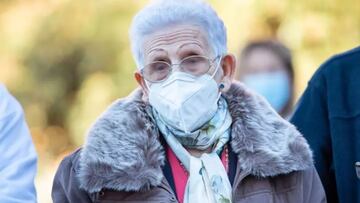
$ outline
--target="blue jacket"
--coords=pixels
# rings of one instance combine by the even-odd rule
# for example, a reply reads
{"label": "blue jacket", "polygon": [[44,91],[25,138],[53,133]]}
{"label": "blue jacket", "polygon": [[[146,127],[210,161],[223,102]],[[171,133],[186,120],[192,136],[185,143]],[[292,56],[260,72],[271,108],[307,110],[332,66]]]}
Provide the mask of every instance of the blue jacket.
{"label": "blue jacket", "polygon": [[28,127],[25,121],[22,109],[19,103],[7,91],[4,86],[0,86],[0,203],[31,203],[36,202],[36,195],[34,183],[34,179],[37,168],[37,157],[31,138]]}
{"label": "blue jacket", "polygon": [[360,179],[356,176],[355,162],[360,160],[360,47],[333,57],[323,64],[314,75],[305,91],[291,120],[305,136],[309,143],[314,153],[315,165],[322,181],[327,194],[328,202],[353,203],[360,203]]}

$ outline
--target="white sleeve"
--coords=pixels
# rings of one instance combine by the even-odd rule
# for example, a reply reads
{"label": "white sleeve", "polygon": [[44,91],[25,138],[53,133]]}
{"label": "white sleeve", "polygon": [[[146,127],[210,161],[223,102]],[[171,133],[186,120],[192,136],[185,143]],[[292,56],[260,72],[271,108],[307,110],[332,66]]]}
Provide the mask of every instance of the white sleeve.
{"label": "white sleeve", "polygon": [[5,87],[0,85],[0,202],[13,203],[30,203],[37,202],[36,197],[36,192],[34,184],[34,179],[37,169],[37,156],[30,134],[28,127],[25,120],[22,108],[15,98],[9,94]]}

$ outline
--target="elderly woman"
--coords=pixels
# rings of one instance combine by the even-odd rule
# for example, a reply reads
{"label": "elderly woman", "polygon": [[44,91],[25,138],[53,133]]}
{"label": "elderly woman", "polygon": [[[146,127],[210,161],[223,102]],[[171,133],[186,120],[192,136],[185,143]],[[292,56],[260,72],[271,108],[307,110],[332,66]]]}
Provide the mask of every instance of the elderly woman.
{"label": "elderly woman", "polygon": [[300,133],[290,124],[279,116],[263,98],[246,89],[243,85],[232,82],[235,66],[235,57],[227,52],[225,26],[214,10],[207,4],[201,1],[160,0],[152,3],[138,13],[133,21],[130,33],[133,53],[138,67],[135,78],[141,87],[133,92],[129,97],[116,101],[96,122],[90,129],[85,146],[63,160],[55,176],[52,194],[54,203],[72,202],[76,203],[97,202],[132,202],[241,203],[266,202],[317,203],[326,201],[323,189],[313,165],[311,152],[307,143]]}

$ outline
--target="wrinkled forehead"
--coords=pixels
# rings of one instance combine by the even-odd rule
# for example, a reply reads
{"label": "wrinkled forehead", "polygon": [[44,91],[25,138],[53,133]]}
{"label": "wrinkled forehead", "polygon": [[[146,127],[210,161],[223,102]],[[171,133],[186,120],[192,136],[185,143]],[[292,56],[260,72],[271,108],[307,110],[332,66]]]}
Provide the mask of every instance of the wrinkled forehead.
{"label": "wrinkled forehead", "polygon": [[145,57],[155,51],[176,51],[186,46],[189,47],[199,48],[203,50],[201,51],[208,52],[210,49],[210,47],[207,34],[203,29],[198,26],[189,24],[183,24],[179,25],[167,26],[159,29],[155,32],[145,36],[143,44],[143,49]]}

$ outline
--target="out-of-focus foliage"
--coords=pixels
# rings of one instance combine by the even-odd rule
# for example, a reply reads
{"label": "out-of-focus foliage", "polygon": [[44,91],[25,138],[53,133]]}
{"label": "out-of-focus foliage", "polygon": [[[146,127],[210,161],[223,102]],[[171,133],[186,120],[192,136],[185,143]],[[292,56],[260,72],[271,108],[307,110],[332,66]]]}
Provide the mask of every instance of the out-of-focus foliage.
{"label": "out-of-focus foliage", "polygon": [[46,125],[55,125],[63,127],[71,134],[72,141],[78,145],[82,143],[82,135],[89,122],[89,118],[95,117],[91,113],[97,114],[112,100],[119,96],[124,95],[134,87],[132,76],[135,69],[129,49],[128,34],[127,30],[130,20],[130,16],[134,13],[136,4],[132,3],[125,4],[118,1],[111,1],[105,2],[80,0],[61,5],[42,21],[36,31],[34,38],[24,54],[24,65],[31,70],[28,74],[32,79],[31,84],[37,91],[29,91],[27,98],[31,98],[33,103],[39,105],[45,110],[47,119]]}
{"label": "out-of-focus foliage", "polygon": [[[99,1],[89,0],[0,0],[0,81],[6,84],[23,105],[40,158],[40,165],[37,183],[39,194],[39,202],[50,202],[50,192],[53,175],[60,159],[66,154],[83,143],[86,130],[96,118],[113,100],[126,95],[137,86],[132,76],[136,69],[129,49],[128,30],[132,16],[148,1],[144,0],[103,0]],[[276,38],[284,42],[293,50],[296,73],[297,96],[300,95],[308,80],[316,69],[325,59],[334,54],[360,45],[360,2],[356,0],[315,0],[311,1],[273,0],[209,0],[224,21],[228,29],[229,51],[237,55],[241,47],[249,41],[266,38]]]}

